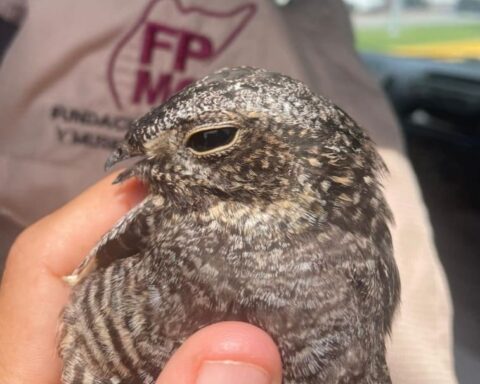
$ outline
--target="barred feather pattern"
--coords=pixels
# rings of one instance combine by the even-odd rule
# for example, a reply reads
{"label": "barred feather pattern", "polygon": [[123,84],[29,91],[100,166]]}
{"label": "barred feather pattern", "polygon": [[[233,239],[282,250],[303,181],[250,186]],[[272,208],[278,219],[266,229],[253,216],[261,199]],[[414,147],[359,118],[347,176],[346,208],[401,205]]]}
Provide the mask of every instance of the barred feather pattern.
{"label": "barred feather pattern", "polygon": [[[131,156],[143,156],[140,161],[119,178],[137,176],[150,186],[150,194],[106,235],[73,275],[78,282],[64,311],[60,350],[64,363],[63,384],[154,383],[169,357],[187,337],[204,326],[224,320],[246,321],[265,329],[278,344],[282,356],[285,384],[341,383],[378,384],[391,382],[385,360],[385,344],[399,296],[400,282],[393,255],[389,226],[391,215],[382,193],[380,178],[385,168],[368,136],[349,116],[326,99],[315,95],[302,83],[285,76],[257,69],[243,67],[222,70],[189,87],[136,123],[108,163],[116,162]],[[233,146],[208,156],[199,156],[185,148],[185,137],[197,126],[217,126],[221,121],[238,128],[238,138]]]}

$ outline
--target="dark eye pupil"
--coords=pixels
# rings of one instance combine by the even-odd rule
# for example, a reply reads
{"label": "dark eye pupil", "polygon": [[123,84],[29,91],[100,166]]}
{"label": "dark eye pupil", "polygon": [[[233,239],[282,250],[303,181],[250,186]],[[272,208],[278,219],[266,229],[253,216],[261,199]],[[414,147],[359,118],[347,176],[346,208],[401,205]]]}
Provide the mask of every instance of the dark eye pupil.
{"label": "dark eye pupil", "polygon": [[223,128],[201,131],[194,134],[187,140],[186,146],[189,147],[198,152],[205,152],[228,144],[234,140],[237,130],[237,128],[227,127]]}

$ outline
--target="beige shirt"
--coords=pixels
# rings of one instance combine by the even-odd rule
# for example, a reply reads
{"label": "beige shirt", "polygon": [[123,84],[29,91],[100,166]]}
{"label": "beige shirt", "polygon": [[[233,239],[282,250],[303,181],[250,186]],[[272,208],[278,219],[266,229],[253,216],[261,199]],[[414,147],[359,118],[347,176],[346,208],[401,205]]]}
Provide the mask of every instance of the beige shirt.
{"label": "beige shirt", "polygon": [[18,17],[22,3],[28,10],[19,33],[8,52],[0,70],[0,230],[7,231],[14,226],[23,227],[61,205],[103,175],[103,164],[109,151],[124,134],[129,122],[191,81],[224,66],[249,65],[282,72],[303,80],[316,91],[331,98],[367,129],[375,141],[390,170],[390,175],[386,182],[386,194],[395,216],[396,225],[392,229],[396,257],[402,280],[402,301],[396,317],[388,350],[388,361],[394,383],[455,383],[452,360],[452,311],[447,284],[433,244],[431,225],[413,172],[404,150],[401,135],[383,95],[365,71],[353,49],[352,36],[346,11],[339,0],[296,0],[282,9],[269,0],[102,0],[40,0],[30,1],[6,0],[0,7],[0,14]]}

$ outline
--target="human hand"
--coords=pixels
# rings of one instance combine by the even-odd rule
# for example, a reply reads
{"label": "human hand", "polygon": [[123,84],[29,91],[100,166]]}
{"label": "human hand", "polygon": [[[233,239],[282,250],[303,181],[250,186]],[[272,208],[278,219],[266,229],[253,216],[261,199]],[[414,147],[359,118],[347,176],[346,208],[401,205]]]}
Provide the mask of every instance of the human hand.
{"label": "human hand", "polygon": [[[145,196],[145,191],[138,181],[130,180],[120,185],[110,185],[116,175],[110,175],[60,209],[27,228],[18,238],[10,250],[0,288],[0,384],[59,384],[62,364],[57,352],[58,332],[62,309],[68,300],[70,289],[61,277],[70,274],[104,233],[122,216]],[[219,383],[244,384],[279,384],[281,380],[281,362],[278,350],[271,338],[263,331],[249,324],[236,322],[223,322],[204,328],[189,338],[172,357],[158,379],[156,384],[214,384]]]}

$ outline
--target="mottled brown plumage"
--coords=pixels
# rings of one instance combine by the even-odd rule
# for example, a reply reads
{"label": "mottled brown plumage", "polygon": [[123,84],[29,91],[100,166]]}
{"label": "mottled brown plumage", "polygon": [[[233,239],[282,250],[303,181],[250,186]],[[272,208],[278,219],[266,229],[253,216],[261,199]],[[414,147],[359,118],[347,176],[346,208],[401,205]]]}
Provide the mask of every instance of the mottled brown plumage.
{"label": "mottled brown plumage", "polygon": [[323,97],[316,96],[302,83],[280,74],[244,67],[222,70],[195,83],[137,121],[107,163],[108,167],[126,158],[140,156],[137,164],[120,175],[117,182],[135,176],[148,183],[150,194],[109,232],[68,280],[75,284],[70,304],[65,308],[60,349],[64,362],[63,383],[152,383],[173,351],[191,334],[205,325],[224,320],[244,320],[265,329],[278,344],[283,359],[285,384],[342,383],[390,383],[385,358],[385,343],[399,295],[399,276],[394,261],[388,224],[390,213],[382,193],[379,176],[385,169],[370,140],[348,115]]}

